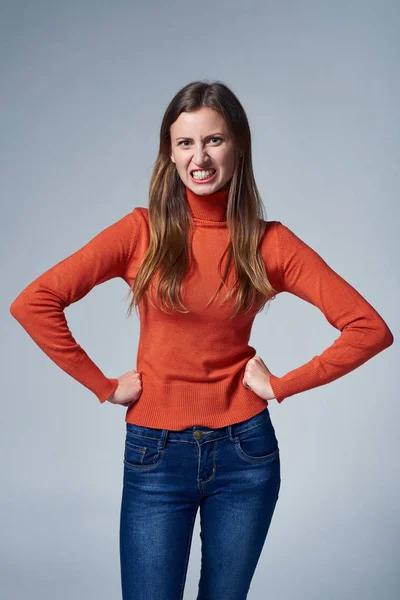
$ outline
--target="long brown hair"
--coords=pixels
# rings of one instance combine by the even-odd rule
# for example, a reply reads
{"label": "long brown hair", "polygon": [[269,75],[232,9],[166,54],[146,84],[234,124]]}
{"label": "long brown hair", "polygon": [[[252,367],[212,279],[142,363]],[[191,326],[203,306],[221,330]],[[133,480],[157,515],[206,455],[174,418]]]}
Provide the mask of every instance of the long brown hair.
{"label": "long brown hair", "polygon": [[[148,213],[149,217],[150,241],[148,249],[129,292],[134,294],[128,309],[128,315],[146,293],[151,301],[148,286],[155,288],[158,307],[166,313],[170,309],[186,313],[190,311],[184,306],[181,296],[182,281],[190,265],[191,255],[190,233],[192,222],[186,199],[185,187],[170,157],[171,145],[170,128],[182,112],[191,112],[206,106],[220,112],[225,121],[234,140],[236,163],[230,186],[227,208],[227,226],[229,233],[229,242],[219,261],[218,270],[222,281],[207,306],[214,301],[222,286],[226,286],[226,279],[234,261],[236,280],[225,299],[229,300],[236,291],[233,319],[240,310],[246,313],[258,303],[256,312],[260,312],[268,301],[278,294],[269,281],[258,247],[266,227],[263,206],[255,181],[252,165],[250,128],[244,109],[236,96],[226,85],[219,81],[210,83],[206,80],[192,82],[183,87],[174,97],[165,111],[160,130],[160,145],[150,181]],[[223,273],[221,269],[225,254],[229,257]],[[159,278],[155,286],[156,274]]]}

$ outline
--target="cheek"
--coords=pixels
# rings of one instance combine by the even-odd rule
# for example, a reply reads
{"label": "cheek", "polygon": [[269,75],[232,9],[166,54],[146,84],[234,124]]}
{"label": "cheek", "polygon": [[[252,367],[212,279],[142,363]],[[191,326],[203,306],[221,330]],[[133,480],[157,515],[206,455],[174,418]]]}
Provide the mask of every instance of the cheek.
{"label": "cheek", "polygon": [[178,160],[180,159],[175,158],[175,162],[176,170],[177,168],[178,172],[181,172],[183,169],[182,161]]}
{"label": "cheek", "polygon": [[221,164],[228,168],[233,168],[235,164],[235,154],[232,152],[225,153],[227,152],[221,154],[218,160]]}
{"label": "cheek", "polygon": [[175,166],[178,174],[181,179],[185,181],[188,176],[187,174],[188,172],[188,167],[185,161],[183,164],[182,161],[180,161],[176,160]]}
{"label": "cheek", "polygon": [[181,170],[185,170],[187,167],[188,161],[186,157],[179,156],[175,156],[175,163],[178,169]]}
{"label": "cheek", "polygon": [[224,162],[224,166],[226,170],[233,174],[235,167],[235,157],[233,156],[229,156],[228,158],[227,156]]}
{"label": "cheek", "polygon": [[187,164],[185,162],[184,164],[180,163],[178,170],[181,175],[186,176],[188,172],[188,168],[189,168]]}

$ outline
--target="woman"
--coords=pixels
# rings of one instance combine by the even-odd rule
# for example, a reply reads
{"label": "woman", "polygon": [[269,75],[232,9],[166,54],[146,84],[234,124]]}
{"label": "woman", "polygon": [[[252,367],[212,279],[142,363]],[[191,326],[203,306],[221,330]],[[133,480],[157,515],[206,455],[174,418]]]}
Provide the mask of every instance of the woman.
{"label": "woman", "polygon": [[[282,402],[284,398],[328,383],[348,373],[393,343],[393,334],[375,309],[310,247],[280,221],[265,221],[252,169],[250,128],[244,109],[232,91],[220,82],[191,82],[179,91],[168,106],[161,125],[159,153],[151,177],[148,208],[137,207],[93,238],[90,242],[33,281],[11,304],[11,313],[53,361],[96,395],[99,401],[127,406],[123,488],[120,519],[120,548],[122,595],[124,600],[179,600],[183,596],[195,517],[200,508],[202,555],[198,600],[245,600],[274,512],[281,484],[279,447],[268,409],[269,399]],[[64,314],[65,307],[85,296],[95,286],[114,277],[123,277],[133,295],[129,308],[138,307],[141,327],[136,370],[108,379],[71,336]],[[281,377],[272,374],[248,342],[254,318],[267,303],[285,290],[317,306],[341,334],[322,354]]]}

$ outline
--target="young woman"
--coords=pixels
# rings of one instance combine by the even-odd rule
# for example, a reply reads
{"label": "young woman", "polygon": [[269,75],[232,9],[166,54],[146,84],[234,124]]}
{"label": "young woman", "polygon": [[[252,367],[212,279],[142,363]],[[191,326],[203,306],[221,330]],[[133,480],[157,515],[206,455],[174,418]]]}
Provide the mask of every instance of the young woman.
{"label": "young woman", "polygon": [[[234,93],[221,82],[191,82],[178,92],[167,107],[161,126],[159,151],[151,177],[148,208],[137,207],[93,238],[90,242],[34,280],[12,303],[10,311],[50,359],[95,394],[100,401],[127,406],[123,488],[120,519],[120,553],[123,600],[179,600],[183,596],[195,517],[200,509],[202,556],[198,600],[245,600],[271,523],[281,484],[279,448],[267,403],[274,398],[280,403],[287,397],[330,382],[350,372],[393,343],[393,335],[380,315],[354,288],[329,267],[319,255],[280,221],[263,220],[263,208],[253,174],[250,130],[245,111]],[[136,369],[115,378],[108,378],[73,338],[63,313],[66,306],[83,298],[93,287],[114,277],[124,278],[133,296],[129,309],[138,308],[141,327]],[[305,364],[280,377],[273,375],[248,342],[254,318],[269,301],[285,290],[315,305],[341,333],[331,346]]]}

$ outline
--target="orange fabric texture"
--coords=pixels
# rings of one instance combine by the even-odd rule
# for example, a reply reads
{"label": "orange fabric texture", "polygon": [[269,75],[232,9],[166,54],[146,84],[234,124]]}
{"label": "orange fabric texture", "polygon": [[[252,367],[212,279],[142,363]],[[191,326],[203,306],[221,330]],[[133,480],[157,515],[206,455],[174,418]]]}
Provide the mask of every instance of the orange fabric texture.
{"label": "orange fabric texture", "polygon": [[[196,425],[221,427],[250,418],[264,409],[268,403],[242,384],[246,362],[257,353],[248,343],[256,313],[252,312],[229,321],[234,301],[219,305],[225,294],[224,287],[215,301],[206,309],[206,305],[220,283],[217,265],[228,241],[226,210],[229,188],[225,187],[209,195],[201,196],[186,188],[186,196],[194,221],[192,244],[195,260],[185,277],[182,298],[190,312],[167,314],[152,306],[146,296],[139,304],[140,332],[136,369],[142,376],[142,395],[126,411],[125,421],[141,426],[179,430]],[[85,245],[38,277],[21,292],[10,306],[10,312],[42,350],[63,370],[95,394],[101,403],[105,402],[117,387],[118,380],[106,376],[73,337],[65,319],[64,308],[86,296],[94,286],[119,276],[130,286],[149,245],[148,208],[137,207],[99,233]],[[316,306],[341,334],[327,349],[304,364],[280,377],[271,374],[270,382],[277,401],[333,381],[353,370],[392,344],[394,339],[386,323],[371,305],[309,246],[280,221],[267,221],[267,227],[259,247],[270,282],[279,293],[288,292]],[[231,274],[227,281],[230,288],[234,280]]]}

